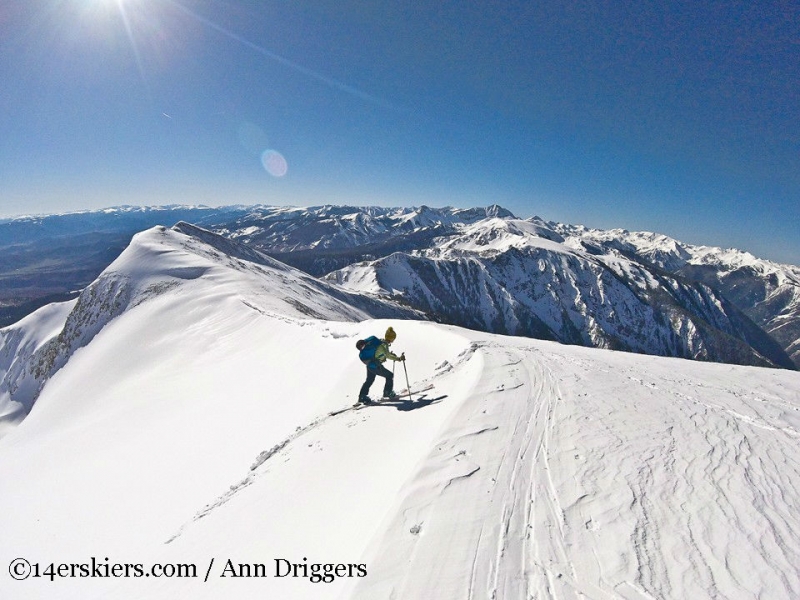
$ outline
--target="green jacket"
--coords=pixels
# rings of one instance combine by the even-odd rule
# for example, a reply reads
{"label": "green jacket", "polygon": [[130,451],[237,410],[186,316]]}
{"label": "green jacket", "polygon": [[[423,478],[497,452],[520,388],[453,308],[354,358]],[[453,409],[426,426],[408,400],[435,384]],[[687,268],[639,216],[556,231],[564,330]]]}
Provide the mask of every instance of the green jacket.
{"label": "green jacket", "polygon": [[385,340],[381,340],[381,343],[378,347],[375,352],[374,359],[383,364],[388,358],[394,361],[402,360],[390,351],[388,345]]}

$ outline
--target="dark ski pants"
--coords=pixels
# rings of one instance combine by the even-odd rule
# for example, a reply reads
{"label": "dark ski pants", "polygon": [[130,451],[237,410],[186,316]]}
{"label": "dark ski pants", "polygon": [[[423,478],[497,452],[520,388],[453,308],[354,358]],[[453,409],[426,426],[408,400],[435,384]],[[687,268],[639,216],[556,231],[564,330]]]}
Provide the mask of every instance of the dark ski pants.
{"label": "dark ski pants", "polygon": [[385,383],[383,393],[384,396],[388,396],[393,390],[393,373],[381,364],[375,361],[368,363],[366,369],[367,373],[365,382],[362,386],[359,394],[359,398],[362,398],[368,395],[370,387],[371,387],[377,375],[385,378]]}

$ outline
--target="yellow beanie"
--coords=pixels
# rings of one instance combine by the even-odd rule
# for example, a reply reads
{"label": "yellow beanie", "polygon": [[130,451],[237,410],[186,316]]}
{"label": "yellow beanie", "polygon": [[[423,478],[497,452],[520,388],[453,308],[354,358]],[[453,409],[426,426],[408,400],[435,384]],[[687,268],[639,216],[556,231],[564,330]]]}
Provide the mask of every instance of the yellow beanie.
{"label": "yellow beanie", "polygon": [[391,326],[386,330],[386,332],[384,338],[386,341],[390,343],[394,341],[397,337],[395,332]]}

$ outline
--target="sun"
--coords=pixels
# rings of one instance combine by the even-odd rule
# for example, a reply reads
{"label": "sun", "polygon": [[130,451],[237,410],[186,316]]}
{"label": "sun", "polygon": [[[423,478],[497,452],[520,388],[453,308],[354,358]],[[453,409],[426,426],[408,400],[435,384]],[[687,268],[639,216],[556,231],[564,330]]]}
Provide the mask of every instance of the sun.
{"label": "sun", "polygon": [[141,10],[144,5],[148,3],[147,0],[73,0],[73,3],[83,10],[85,14],[92,15],[96,17],[106,17],[123,15],[130,12]]}
{"label": "sun", "polygon": [[137,3],[137,0],[84,0],[85,2],[103,5],[115,5],[120,7]]}
{"label": "sun", "polygon": [[117,10],[136,3],[136,0],[78,0],[78,3],[90,10],[104,11],[111,10]]}
{"label": "sun", "polygon": [[159,69],[168,62],[175,53],[174,41],[185,37],[170,35],[177,25],[172,2],[161,0],[71,0],[72,6],[76,9],[73,14],[78,20],[83,42],[103,44],[113,52],[109,54],[109,61],[116,57],[122,59],[126,53],[133,59],[143,81],[149,80],[148,73]]}

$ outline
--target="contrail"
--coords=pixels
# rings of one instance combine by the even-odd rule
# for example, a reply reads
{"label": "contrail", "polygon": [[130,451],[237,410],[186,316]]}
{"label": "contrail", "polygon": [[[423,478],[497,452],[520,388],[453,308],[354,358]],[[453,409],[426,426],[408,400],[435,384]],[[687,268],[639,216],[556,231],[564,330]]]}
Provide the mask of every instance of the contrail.
{"label": "contrail", "polygon": [[212,21],[196,13],[174,0],[170,0],[170,3],[200,22],[209,27],[274,61],[329,86],[376,105],[393,110],[401,110],[400,108],[383,99],[362,91],[347,84],[312,70],[290,60],[244,38],[224,28]]}

